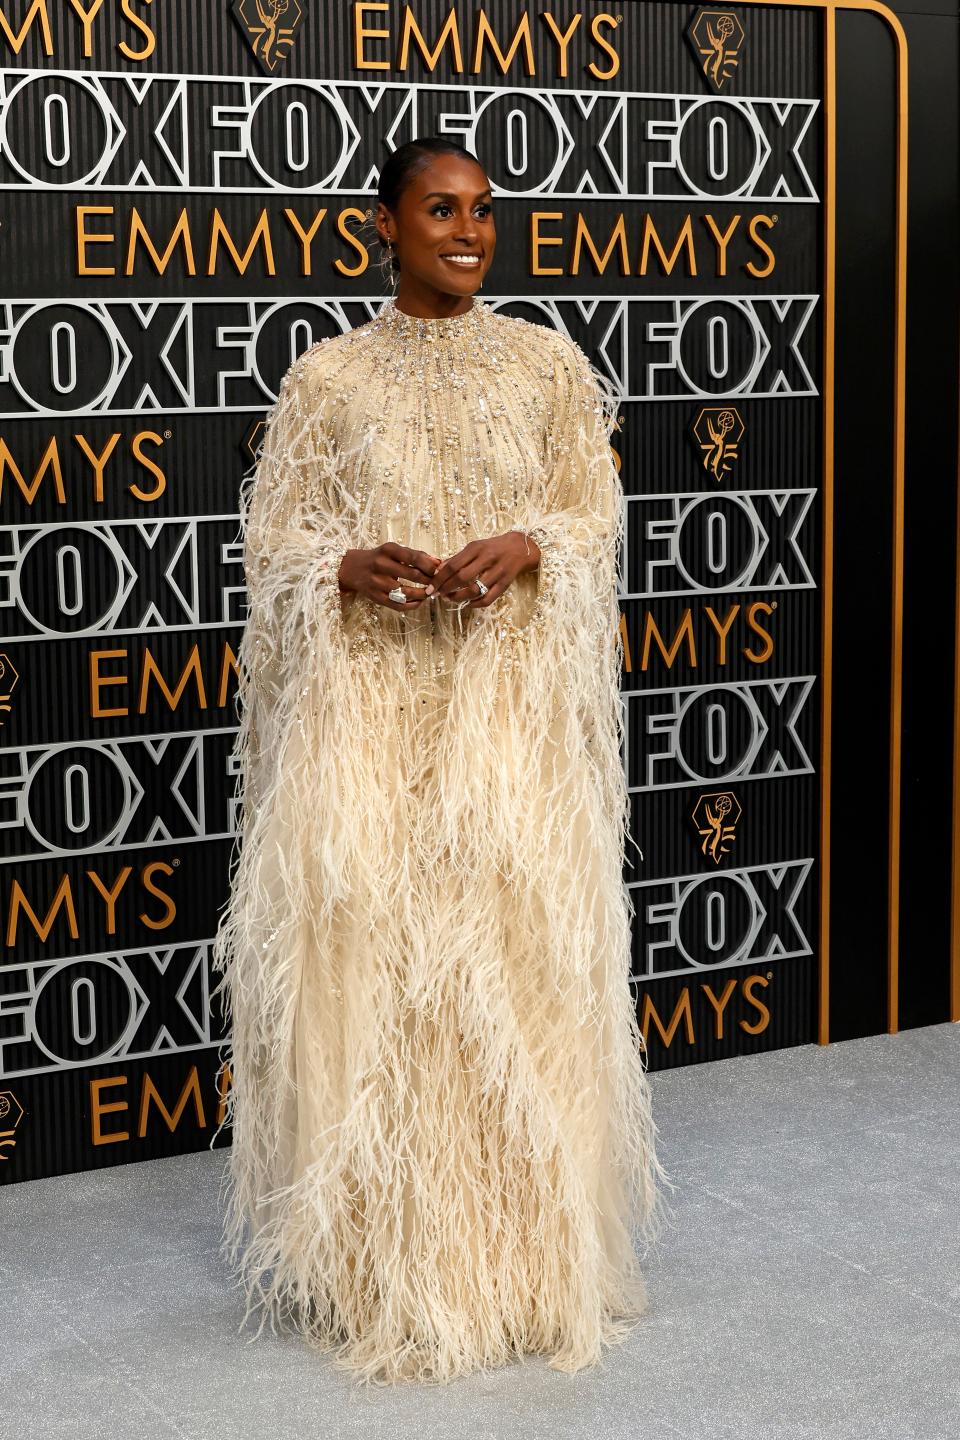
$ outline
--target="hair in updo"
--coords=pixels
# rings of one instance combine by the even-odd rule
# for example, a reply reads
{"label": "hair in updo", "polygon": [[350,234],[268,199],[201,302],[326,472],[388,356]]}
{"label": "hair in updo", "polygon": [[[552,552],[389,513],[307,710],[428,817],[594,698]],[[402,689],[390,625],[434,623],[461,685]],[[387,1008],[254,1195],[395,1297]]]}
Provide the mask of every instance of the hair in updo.
{"label": "hair in updo", "polygon": [[[432,157],[437,154],[453,154],[472,161],[483,169],[476,157],[461,144],[445,137],[436,136],[417,139],[406,142],[393,151],[382,168],[377,189],[377,200],[394,212],[404,190],[414,177],[429,165]],[[391,267],[399,271],[399,260],[395,253],[391,256]]]}

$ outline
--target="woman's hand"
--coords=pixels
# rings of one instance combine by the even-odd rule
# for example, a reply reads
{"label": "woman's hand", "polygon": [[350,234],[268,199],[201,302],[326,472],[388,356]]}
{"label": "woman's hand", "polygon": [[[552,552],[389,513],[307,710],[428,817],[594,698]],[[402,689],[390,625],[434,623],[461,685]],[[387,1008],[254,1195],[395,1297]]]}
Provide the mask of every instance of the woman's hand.
{"label": "woman's hand", "polygon": [[[440,565],[427,588],[426,595],[434,593],[452,603],[467,601],[472,609],[489,605],[503,593],[520,573],[535,568],[539,563],[541,552],[535,541],[520,531],[511,531],[500,535],[472,541]],[[475,586],[478,577],[490,588],[482,596]]]}
{"label": "woman's hand", "polygon": [[[390,609],[402,611],[414,608],[423,601],[427,593],[423,587],[432,580],[441,563],[439,558],[394,542],[386,542],[372,549],[356,548],[345,551],[338,573],[340,591],[354,592]],[[405,602],[398,602],[389,598],[388,592],[399,584],[407,598]],[[416,586],[402,582],[420,582]]]}

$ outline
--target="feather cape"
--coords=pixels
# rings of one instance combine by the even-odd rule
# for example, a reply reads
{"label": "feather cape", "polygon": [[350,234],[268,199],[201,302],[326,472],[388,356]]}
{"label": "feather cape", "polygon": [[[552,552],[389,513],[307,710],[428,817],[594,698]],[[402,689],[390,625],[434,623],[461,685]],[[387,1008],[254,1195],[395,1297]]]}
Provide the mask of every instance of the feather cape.
{"label": "feather cape", "polygon": [[[617,573],[624,496],[609,440],[619,404],[615,389],[568,337],[476,302],[465,316],[418,321],[388,302],[372,321],[309,349],[288,370],[240,504],[249,611],[239,655],[239,725],[234,754],[240,787],[240,825],[214,957],[228,1019],[232,1145],[225,1177],[224,1251],[261,1326],[289,1322],[365,1381],[444,1380],[534,1351],[567,1372],[598,1361],[604,1345],[623,1338],[649,1304],[640,1263],[666,1212],[644,1052],[629,984],[631,900],[622,880],[629,815],[623,766]],[[337,587],[344,550],[396,539],[446,557],[469,539],[516,528],[536,539],[542,560],[488,607],[459,609],[440,599],[399,614]]]}

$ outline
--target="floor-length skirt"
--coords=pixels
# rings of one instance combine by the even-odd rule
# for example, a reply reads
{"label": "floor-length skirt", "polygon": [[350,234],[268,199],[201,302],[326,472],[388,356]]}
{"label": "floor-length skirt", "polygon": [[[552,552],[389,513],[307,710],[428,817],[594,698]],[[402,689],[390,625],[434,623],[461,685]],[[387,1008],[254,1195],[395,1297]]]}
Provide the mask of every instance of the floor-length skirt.
{"label": "floor-length skirt", "polygon": [[[307,823],[311,786],[351,787],[357,780],[331,752],[319,764],[309,725],[289,735],[271,817],[249,883],[285,908],[285,924],[268,938],[285,971],[268,996],[234,986],[235,1067],[243,1079],[235,1122],[228,1240],[250,1300],[275,1322],[289,1320],[340,1365],[369,1381],[444,1380],[533,1352],[568,1372],[598,1361],[604,1345],[623,1338],[649,1306],[639,1244],[654,1233],[662,1206],[649,1085],[628,977],[629,915],[621,874],[612,867],[591,766],[564,751],[562,717],[534,772],[518,770],[507,737],[492,732],[491,749],[500,796],[514,797],[510,825],[537,864],[535,884],[513,859],[519,844],[492,850],[481,788],[467,830],[438,844],[431,816],[452,776],[444,739],[450,693],[441,684],[423,690],[415,716],[400,703],[381,713],[377,764],[346,802],[363,807],[377,841],[358,847],[340,867],[350,878],[333,904],[325,888],[340,861],[319,853],[330,833]],[[267,1119],[258,1109],[259,1096],[272,1102]]]}

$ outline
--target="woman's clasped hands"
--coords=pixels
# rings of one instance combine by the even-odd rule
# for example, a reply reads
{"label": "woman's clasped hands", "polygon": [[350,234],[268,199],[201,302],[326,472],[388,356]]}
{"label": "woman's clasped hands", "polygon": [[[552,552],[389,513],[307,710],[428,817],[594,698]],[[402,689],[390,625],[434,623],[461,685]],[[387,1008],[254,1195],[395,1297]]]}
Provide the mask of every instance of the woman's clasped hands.
{"label": "woman's clasped hands", "polygon": [[[478,608],[489,605],[503,593],[520,573],[537,567],[541,553],[535,541],[521,531],[510,531],[499,535],[471,541],[445,560],[428,553],[390,541],[371,549],[350,549],[345,552],[338,574],[339,589],[343,592],[356,592],[385,607],[400,611],[409,610],[432,600]],[[405,598],[402,602],[390,597],[390,591],[403,590]],[[484,594],[479,591],[477,584],[479,578],[487,588]]]}

